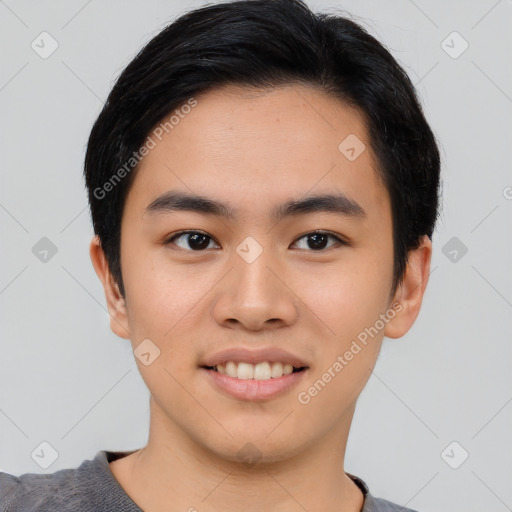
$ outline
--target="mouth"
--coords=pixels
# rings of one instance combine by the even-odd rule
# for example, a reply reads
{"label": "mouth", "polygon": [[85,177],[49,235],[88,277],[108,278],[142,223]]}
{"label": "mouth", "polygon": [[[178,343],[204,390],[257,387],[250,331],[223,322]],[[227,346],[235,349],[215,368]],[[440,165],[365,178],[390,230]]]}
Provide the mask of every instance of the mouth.
{"label": "mouth", "polygon": [[199,362],[199,370],[216,392],[242,401],[262,401],[285,395],[305,379],[310,370],[307,360],[281,347],[273,346],[251,348],[240,346],[233,346],[208,356]]}
{"label": "mouth", "polygon": [[202,368],[221,374],[225,375],[231,378],[242,380],[255,380],[264,381],[272,379],[278,379],[284,376],[305,371],[308,367],[304,366],[295,366],[289,363],[284,363],[277,361],[265,361],[254,364],[246,362],[227,361],[226,363],[220,364],[213,366],[202,366]]}
{"label": "mouth", "polygon": [[228,361],[227,363],[218,364],[214,366],[200,366],[201,371],[215,391],[236,400],[258,402],[269,400],[288,393],[302,381],[310,368],[306,366],[294,366],[288,363],[266,361],[254,364],[243,362]]}

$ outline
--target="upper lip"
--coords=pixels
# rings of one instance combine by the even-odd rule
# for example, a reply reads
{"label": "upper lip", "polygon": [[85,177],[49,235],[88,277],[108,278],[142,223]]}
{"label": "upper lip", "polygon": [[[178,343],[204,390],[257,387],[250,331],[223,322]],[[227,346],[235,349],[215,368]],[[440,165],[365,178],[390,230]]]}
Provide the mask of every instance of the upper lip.
{"label": "upper lip", "polygon": [[283,364],[290,364],[297,368],[308,367],[305,361],[299,357],[283,349],[276,347],[272,347],[256,349],[248,349],[240,347],[232,347],[218,352],[204,359],[200,366],[212,367],[232,361],[235,362],[244,362],[254,364],[267,361],[270,362],[280,362]]}

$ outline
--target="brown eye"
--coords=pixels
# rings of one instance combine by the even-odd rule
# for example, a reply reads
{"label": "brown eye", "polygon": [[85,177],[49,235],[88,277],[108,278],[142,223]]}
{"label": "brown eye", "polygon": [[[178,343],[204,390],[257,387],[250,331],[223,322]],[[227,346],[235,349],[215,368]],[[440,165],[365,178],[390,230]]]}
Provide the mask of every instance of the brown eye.
{"label": "brown eye", "polygon": [[[176,234],[166,241],[166,244],[173,243],[182,249],[196,251],[201,251],[208,248],[209,243],[214,239],[207,234],[196,231],[183,231]],[[175,243],[175,240],[181,240],[182,245]]]}
{"label": "brown eye", "polygon": [[[189,251],[201,252],[209,248],[210,242],[214,241],[213,237],[198,231],[182,231],[177,233],[167,240],[165,244],[172,244],[176,245],[180,248]],[[340,245],[349,245],[337,236],[329,232],[315,231],[301,236],[298,241],[306,239],[306,247],[301,247],[304,249],[320,252],[331,247],[337,243]],[[334,243],[327,245],[329,239],[334,240]]]}
{"label": "brown eye", "polygon": [[315,231],[302,236],[297,240],[307,239],[307,245],[306,249],[311,249],[314,251],[320,251],[326,248],[331,248],[334,244],[327,246],[328,239],[330,238],[334,240],[340,244],[345,245],[345,242],[335,235],[331,233],[327,232]]}

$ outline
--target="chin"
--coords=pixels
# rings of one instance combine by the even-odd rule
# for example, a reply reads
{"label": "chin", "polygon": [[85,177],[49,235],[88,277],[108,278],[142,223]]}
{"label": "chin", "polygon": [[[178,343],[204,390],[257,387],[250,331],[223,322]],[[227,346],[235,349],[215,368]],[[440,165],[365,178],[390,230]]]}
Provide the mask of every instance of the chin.
{"label": "chin", "polygon": [[[252,435],[247,430],[244,434],[229,436],[215,441],[210,439],[203,443],[204,447],[218,458],[231,462],[238,463],[248,468],[253,467],[260,467],[288,460],[301,452],[305,447],[297,442],[296,435],[283,430],[279,436],[275,433],[271,434],[272,440],[268,435],[269,429],[262,435]],[[293,439],[294,445],[288,445],[289,441]]]}

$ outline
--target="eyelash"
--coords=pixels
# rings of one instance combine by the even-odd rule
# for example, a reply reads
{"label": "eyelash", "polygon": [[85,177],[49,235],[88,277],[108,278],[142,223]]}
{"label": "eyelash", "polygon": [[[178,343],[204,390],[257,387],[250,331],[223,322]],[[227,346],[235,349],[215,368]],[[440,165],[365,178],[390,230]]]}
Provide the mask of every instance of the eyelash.
{"label": "eyelash", "polygon": [[[336,240],[340,245],[349,246],[349,243],[333,233],[328,231],[316,230],[302,235],[297,238],[294,243],[302,239],[315,234],[325,235]],[[199,231],[191,230],[179,231],[181,232],[176,233],[167,239],[164,243],[166,245],[170,244],[176,239],[184,235],[191,234],[198,234],[203,235],[218,243],[214,238],[206,233]],[[316,250],[311,249],[305,250],[308,252],[324,252],[334,246],[332,245],[325,248]],[[190,252],[204,252],[207,250],[199,250],[195,251],[191,249],[186,249],[178,248]]]}

